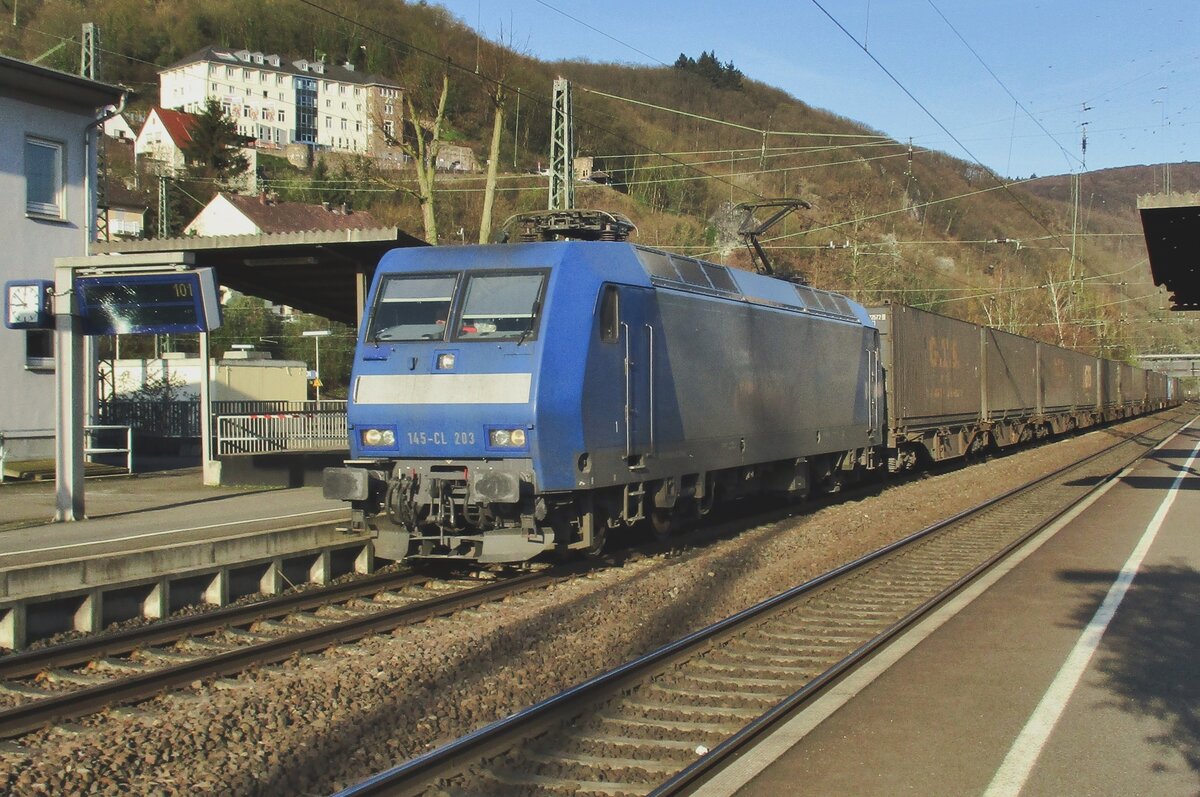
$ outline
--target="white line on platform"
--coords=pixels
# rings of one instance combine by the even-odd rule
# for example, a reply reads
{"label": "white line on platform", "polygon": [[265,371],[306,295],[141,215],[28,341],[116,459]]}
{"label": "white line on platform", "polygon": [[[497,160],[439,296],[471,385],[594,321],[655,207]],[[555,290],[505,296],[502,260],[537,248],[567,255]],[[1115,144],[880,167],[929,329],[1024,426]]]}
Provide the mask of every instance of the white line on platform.
{"label": "white line on platform", "polygon": [[91,540],[83,542],[0,553],[0,558],[62,550],[80,547],[87,547],[174,534],[178,534],[270,520],[284,520],[334,512],[344,512],[345,508],[335,508],[262,518],[252,518],[198,526],[156,531],[103,540]]}
{"label": "white line on platform", "polygon": [[1092,618],[1004,760],[985,793],[985,797],[1015,797],[1019,795],[1051,734],[1100,644],[1102,638],[1135,577],[1140,566],[1161,528],[1185,478],[1189,477],[1191,467],[1200,454],[1200,443],[1197,444],[1163,499],[1140,540],[1110,588],[1103,602]]}
{"label": "white line on platform", "polygon": [[[1145,455],[1095,491],[1055,522],[958,593],[933,613],[886,646],[831,689],[747,751],[733,763],[723,769],[693,792],[696,797],[728,797],[738,791],[873,682],[903,657],[955,616],[1090,507],[1144,461]],[[1194,419],[1189,424],[1154,447],[1155,451],[1165,446],[1198,419]]]}

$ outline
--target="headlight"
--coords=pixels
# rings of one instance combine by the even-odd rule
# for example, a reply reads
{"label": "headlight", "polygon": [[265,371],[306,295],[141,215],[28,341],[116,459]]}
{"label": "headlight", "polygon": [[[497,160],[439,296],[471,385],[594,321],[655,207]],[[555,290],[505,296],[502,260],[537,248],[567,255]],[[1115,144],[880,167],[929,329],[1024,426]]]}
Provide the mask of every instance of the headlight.
{"label": "headlight", "polygon": [[364,446],[375,447],[389,447],[395,445],[395,435],[393,430],[389,429],[372,429],[361,430],[360,439]]}
{"label": "headlight", "polygon": [[456,359],[455,353],[447,352],[446,353],[442,353],[437,356],[436,367],[439,370],[453,370]]}
{"label": "headlight", "polygon": [[488,431],[489,441],[489,446],[493,448],[525,448],[527,440],[525,429],[517,428],[515,429],[492,429]]}

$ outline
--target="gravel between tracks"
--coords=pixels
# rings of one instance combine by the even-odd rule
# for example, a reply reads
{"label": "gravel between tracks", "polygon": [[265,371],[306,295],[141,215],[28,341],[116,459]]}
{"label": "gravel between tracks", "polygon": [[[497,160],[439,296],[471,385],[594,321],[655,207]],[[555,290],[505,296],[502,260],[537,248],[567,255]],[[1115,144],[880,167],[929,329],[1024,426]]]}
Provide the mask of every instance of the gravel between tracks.
{"label": "gravel between tracks", "polygon": [[23,750],[0,755],[0,792],[19,794],[325,794],[465,733],[927,525],[1159,422],[1150,417],[887,489],[881,495],[847,501],[683,553],[646,558],[505,601],[214,683],[208,681],[133,708],[84,719],[67,728],[37,732],[18,740]]}

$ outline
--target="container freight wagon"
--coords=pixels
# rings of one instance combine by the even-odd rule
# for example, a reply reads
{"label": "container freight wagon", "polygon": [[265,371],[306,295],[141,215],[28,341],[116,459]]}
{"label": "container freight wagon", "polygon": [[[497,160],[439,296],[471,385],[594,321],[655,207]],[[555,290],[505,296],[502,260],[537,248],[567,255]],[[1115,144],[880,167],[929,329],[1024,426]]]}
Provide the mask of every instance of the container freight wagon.
{"label": "container freight wagon", "polygon": [[867,310],[880,333],[880,352],[885,375],[888,436],[886,446],[893,454],[889,467],[894,470],[915,467],[921,459],[941,460],[963,455],[984,442],[979,435],[982,405],[982,365],[979,326],[902,305],[886,305]]}
{"label": "container freight wagon", "polygon": [[1041,414],[1049,419],[1056,434],[1066,432],[1073,419],[1074,427],[1083,428],[1099,422],[1098,393],[1100,360],[1093,356],[1043,343],[1038,343],[1038,389],[1041,402],[1039,408]]}
{"label": "container freight wagon", "polygon": [[1151,385],[1160,385],[1164,394],[1171,388],[1166,380],[1126,364],[1108,361],[986,327],[902,305],[885,305],[868,310],[881,335],[881,357],[885,374],[889,465],[894,470],[912,468],[922,461],[939,461],[976,452],[993,445],[1001,447],[1160,409],[1171,402],[1165,397],[1157,403],[1149,399]]}

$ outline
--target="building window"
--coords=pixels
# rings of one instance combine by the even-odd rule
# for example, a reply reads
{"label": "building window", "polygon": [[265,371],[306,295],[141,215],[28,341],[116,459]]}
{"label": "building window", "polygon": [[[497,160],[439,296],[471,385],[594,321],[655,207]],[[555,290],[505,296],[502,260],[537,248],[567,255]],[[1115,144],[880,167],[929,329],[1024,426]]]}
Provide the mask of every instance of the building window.
{"label": "building window", "polygon": [[54,339],[52,330],[27,330],[25,336],[25,368],[30,369],[54,369]]}
{"label": "building window", "polygon": [[27,137],[25,145],[26,209],[27,214],[40,217],[60,219],[64,218],[63,198],[63,144]]}
{"label": "building window", "polygon": [[278,122],[282,123],[286,122],[286,114],[285,110],[280,110],[277,112]]}

